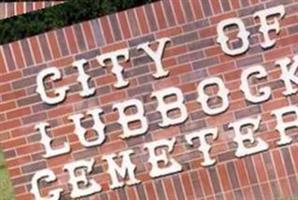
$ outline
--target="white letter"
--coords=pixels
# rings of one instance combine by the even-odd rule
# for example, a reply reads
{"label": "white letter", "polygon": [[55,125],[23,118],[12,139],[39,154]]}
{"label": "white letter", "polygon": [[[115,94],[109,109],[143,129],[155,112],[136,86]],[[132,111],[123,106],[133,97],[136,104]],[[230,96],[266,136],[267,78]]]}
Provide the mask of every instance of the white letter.
{"label": "white letter", "polygon": [[280,77],[283,81],[285,85],[286,89],[287,90],[282,93],[287,96],[290,95],[295,94],[297,91],[297,89],[292,87],[291,81],[295,83],[296,84],[298,84],[298,77],[295,75],[298,67],[298,55],[295,55],[293,59],[294,59],[294,62],[289,66],[289,70],[288,67],[288,66],[291,62],[291,60],[287,57],[280,59],[276,61],[276,65],[279,65],[281,68],[281,72],[282,72]]}
{"label": "white letter", "polygon": [[[288,136],[286,134],[286,130],[291,128],[298,127],[298,118],[297,120],[298,113],[298,109],[296,106],[292,105],[292,106],[285,107],[272,111],[272,114],[275,115],[275,116],[277,120],[276,130],[278,130],[280,134],[280,140],[276,143],[279,145],[283,145],[288,144],[292,142],[292,139]],[[296,116],[296,120],[289,122],[284,122],[283,120],[283,116],[288,114],[292,114],[293,112]]]}
{"label": "white letter", "polygon": [[57,149],[53,149],[51,146],[52,140],[47,134],[46,132],[46,128],[50,126],[49,124],[45,122],[41,122],[35,126],[35,129],[40,131],[41,137],[41,142],[43,145],[45,149],[46,154],[42,156],[45,158],[47,158],[61,155],[70,152],[70,147],[69,143],[65,142],[62,148]]}
{"label": "white letter", "polygon": [[133,164],[130,159],[130,155],[134,153],[133,150],[127,150],[125,151],[119,153],[119,154],[122,158],[122,163],[120,168],[117,163],[113,160],[116,156],[116,154],[112,154],[103,156],[102,159],[107,161],[108,165],[108,172],[110,175],[111,179],[111,183],[110,188],[113,189],[124,186],[124,181],[119,181],[117,176],[117,172],[123,179],[128,174],[129,179],[125,184],[130,185],[132,185],[140,183],[140,180],[136,179],[135,176],[134,172],[137,166]]}
{"label": "white letter", "polygon": [[87,97],[93,95],[95,92],[95,88],[89,88],[88,82],[90,78],[90,76],[86,74],[84,70],[84,65],[88,62],[84,59],[83,59],[73,62],[73,66],[77,68],[79,75],[77,79],[77,81],[79,81],[82,87],[82,91],[80,92],[80,96],[85,97]]}
{"label": "white letter", "polygon": [[[182,93],[181,90],[175,87],[172,87],[161,90],[152,93],[151,97],[156,97],[158,104],[157,110],[159,111],[162,117],[162,122],[158,124],[160,125],[158,126],[165,127],[177,124],[184,122],[187,118],[188,117],[187,112],[186,106],[184,104],[184,98]],[[170,111],[176,111],[174,110],[179,110],[181,114],[177,117],[173,118],[174,117],[169,117],[168,115]],[[166,98],[173,95],[176,97],[176,101],[167,103],[165,102],[165,98]]]}
{"label": "white letter", "polygon": [[254,14],[254,18],[258,17],[260,20],[261,25],[259,31],[263,33],[264,40],[265,41],[261,43],[262,48],[266,49],[271,47],[275,44],[276,40],[271,40],[270,37],[269,32],[274,31],[275,31],[277,35],[280,31],[280,26],[278,21],[275,17],[274,19],[274,23],[270,22],[270,24],[267,23],[267,18],[271,16],[277,15],[281,15],[278,17],[282,18],[285,14],[285,9],[283,5],[282,5],[259,11]]}
{"label": "white letter", "polygon": [[31,182],[32,187],[30,191],[34,196],[36,200],[58,200],[60,199],[60,195],[63,190],[64,189],[61,189],[51,190],[48,197],[42,197],[38,186],[40,180],[43,179],[48,183],[56,181],[57,178],[56,177],[53,172],[49,169],[45,169],[43,170],[37,171],[34,175]]}
{"label": "white letter", "polygon": [[[215,115],[223,112],[227,110],[229,106],[228,95],[229,95],[229,91],[225,86],[223,82],[220,78],[215,77],[211,77],[211,78],[204,79],[198,86],[198,95],[199,95],[197,99],[198,102],[201,103],[203,111],[207,114],[211,115]],[[210,108],[208,105],[209,96],[205,94],[205,87],[210,86],[212,85],[217,85],[218,89],[218,93],[217,95],[221,98],[222,102],[222,106],[217,108]]]}
{"label": "white letter", "polygon": [[[72,187],[71,195],[70,193],[71,198],[77,198],[87,196],[101,191],[101,186],[97,184],[94,180],[88,180],[86,176],[86,173],[91,174],[94,163],[94,158],[89,161],[85,160],[81,160],[77,161],[67,164],[64,166],[64,170],[68,170],[70,178],[69,183]],[[77,173],[77,170],[80,170],[80,173]],[[86,171],[84,170],[82,169],[86,169]]]}
{"label": "white letter", "polygon": [[[217,42],[220,43],[222,49],[226,54],[234,56],[234,55],[238,55],[244,53],[249,47],[249,43],[248,36],[250,35],[248,31],[246,31],[245,26],[241,19],[237,18],[230,18],[220,22],[217,27],[217,32],[218,36],[217,38]],[[242,46],[236,49],[230,49],[228,43],[229,38],[225,35],[224,30],[227,26],[237,25],[237,26],[239,30],[237,37],[241,39],[242,43]]]}
{"label": "white letter", "polygon": [[[161,149],[160,152],[162,152],[158,155],[156,155],[156,149],[162,147],[167,147],[170,154],[173,150],[174,145],[176,141],[175,142],[175,138],[169,139],[171,140],[164,139],[152,142],[145,144],[144,148],[148,150],[149,154],[149,158],[148,162],[150,162],[152,167],[150,172],[150,176],[154,178],[178,172],[182,170],[182,166],[174,159],[172,158],[168,159],[167,157],[167,153],[165,149]],[[160,167],[159,163],[162,162],[164,166],[165,167],[161,168]]]}
{"label": "white letter", "polygon": [[[146,117],[144,115],[144,109],[141,101],[136,99],[132,99],[127,101],[113,105],[113,109],[117,109],[119,113],[119,116],[118,123],[120,123],[123,129],[123,134],[119,136],[122,138],[127,138],[144,134],[148,129],[148,125]],[[130,107],[135,107],[137,111],[134,113],[129,115],[125,114],[125,112],[128,108],[132,108]],[[130,122],[131,124],[133,122],[140,122],[140,127],[138,128],[131,129],[129,126]]]}
{"label": "white letter", "polygon": [[44,80],[46,77],[51,76],[52,76],[52,80],[57,81],[55,80],[60,80],[62,77],[60,72],[56,67],[53,67],[45,69],[38,73],[36,81],[37,81],[37,86],[36,91],[39,95],[40,93],[41,98],[45,103],[50,104],[56,104],[61,102],[65,99],[67,91],[69,90],[69,87],[67,86],[61,87],[55,90],[56,97],[48,97],[45,91]]}
{"label": "white letter", "polygon": [[86,140],[85,136],[87,132],[87,130],[83,127],[82,126],[81,121],[84,116],[83,114],[76,114],[71,116],[70,115],[68,119],[72,120],[74,122],[75,126],[75,133],[78,137],[80,141],[81,144],[86,147],[91,147],[102,144],[104,142],[105,138],[104,132],[105,126],[100,119],[99,115],[104,112],[100,109],[99,108],[91,110],[90,110],[86,113],[89,115],[91,115],[94,123],[92,129],[94,129],[98,136],[96,140],[88,141]]}
{"label": "white letter", "polygon": [[202,162],[201,163],[202,166],[210,166],[214,164],[215,164],[216,160],[211,158],[209,152],[211,149],[210,143],[209,145],[206,140],[206,136],[211,135],[214,141],[216,139],[218,135],[218,131],[217,128],[213,128],[211,129],[207,129],[199,131],[194,132],[186,135],[185,138],[188,144],[193,145],[193,140],[198,138],[200,142],[200,147],[197,149],[203,153],[203,155],[204,161]]}
{"label": "white letter", "polygon": [[138,45],[137,49],[143,49],[148,55],[155,63],[156,69],[156,73],[153,74],[154,78],[161,78],[167,76],[169,73],[169,71],[165,70],[162,64],[162,58],[164,51],[166,43],[170,42],[171,41],[170,38],[162,38],[156,41],[159,43],[156,51],[154,52],[150,47],[150,46],[149,42],[148,42]]}
{"label": "white letter", "polygon": [[[236,142],[238,146],[235,153],[236,157],[241,157],[252,154],[267,150],[269,147],[267,143],[260,138],[255,138],[253,136],[253,132],[254,132],[258,130],[261,118],[259,117],[257,118],[245,118],[229,124],[229,128],[233,128],[234,129],[235,135],[234,142]],[[242,127],[249,125],[248,126],[253,126],[252,128],[248,127],[246,128],[246,132],[245,133],[241,132]],[[249,146],[246,146],[247,142],[249,142]],[[251,146],[254,145],[256,146]]]}
{"label": "white letter", "polygon": [[261,79],[265,77],[267,77],[267,73],[263,66],[259,65],[257,66],[253,66],[246,69],[242,72],[241,77],[241,84],[240,88],[241,90],[244,94],[246,99],[251,102],[254,103],[260,103],[265,101],[269,99],[271,95],[271,91],[270,87],[263,87],[259,89],[259,96],[252,95],[249,88],[249,80],[248,80],[250,76],[255,75],[257,79]]}
{"label": "white letter", "polygon": [[120,65],[117,58],[124,57],[124,61],[127,62],[129,59],[129,53],[128,49],[122,49],[109,53],[103,54],[99,56],[96,57],[100,65],[101,65],[104,67],[106,66],[105,61],[107,60],[111,60],[113,66],[112,67],[112,73],[116,76],[117,80],[117,81],[114,85],[114,87],[118,88],[122,88],[126,86],[128,86],[129,83],[126,79],[125,81],[122,73],[123,71],[123,66]]}

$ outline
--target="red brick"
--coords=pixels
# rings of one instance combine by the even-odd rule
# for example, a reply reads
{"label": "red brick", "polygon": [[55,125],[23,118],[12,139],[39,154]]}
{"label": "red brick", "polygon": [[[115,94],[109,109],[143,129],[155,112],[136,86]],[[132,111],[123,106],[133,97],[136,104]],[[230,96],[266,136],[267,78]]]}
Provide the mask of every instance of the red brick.
{"label": "red brick", "polygon": [[242,71],[243,70],[237,69],[235,70],[224,74],[224,77],[226,81],[230,81],[235,80],[240,78]]}
{"label": "red brick", "polygon": [[164,54],[164,58],[170,57],[172,56],[176,56],[178,54],[183,54],[187,52],[187,50],[186,46],[183,45],[183,46],[174,47],[170,48],[167,49]]}
{"label": "red brick", "polygon": [[205,50],[207,56],[214,56],[222,53],[222,51],[220,47],[218,46],[214,46],[216,47],[212,47]]}
{"label": "red brick", "polygon": [[62,164],[66,162],[71,162],[72,160],[72,159],[71,155],[66,154],[68,155],[57,156],[59,157],[54,157],[50,158],[47,162],[49,167],[52,167],[64,165]]}
{"label": "red brick", "polygon": [[235,197],[233,195],[232,191],[224,193],[225,200],[226,199],[234,199]]}
{"label": "red brick", "polygon": [[73,54],[78,52],[78,48],[77,43],[75,39],[75,37],[72,26],[68,27],[67,27],[64,29],[67,42],[69,48],[71,53]]}
{"label": "red brick", "polygon": [[286,106],[289,104],[287,100],[288,99],[276,99],[278,100],[268,101],[262,104],[263,110],[265,111],[274,110],[274,109]]}
{"label": "red brick", "polygon": [[[4,149],[7,149],[12,148],[19,145],[23,145],[27,143],[26,142],[25,138],[17,138],[19,139],[14,139],[5,141],[5,143],[1,143],[1,147]],[[21,164],[22,164],[22,160],[18,160],[19,159],[21,158],[17,157],[19,158],[15,159],[16,160],[20,161],[18,162]],[[3,125],[4,124],[1,124],[1,128]]]}
{"label": "red brick", "polygon": [[29,39],[31,46],[32,51],[34,56],[35,62],[35,63],[39,63],[43,60],[40,47],[38,41],[36,37],[33,37],[29,38]]}
{"label": "red brick", "polygon": [[67,125],[62,126],[64,127],[60,127],[53,129],[52,128],[52,132],[53,136],[57,137],[61,136],[74,132],[74,126],[73,124],[69,124]]}
{"label": "red brick", "polygon": [[284,198],[289,198],[291,195],[291,191],[289,190],[291,190],[289,186],[289,183],[287,179],[280,179],[279,181],[282,192]]}
{"label": "red brick", "polygon": [[226,19],[235,17],[238,15],[234,12],[230,12],[226,13],[219,15],[216,16],[211,18],[211,24],[217,24],[221,21]]}
{"label": "red brick", "polygon": [[17,14],[21,14],[25,12],[24,9],[24,5],[21,1],[21,3],[16,3],[16,10]]}
{"label": "red brick", "polygon": [[123,141],[119,139],[119,140],[108,144],[102,145],[100,148],[101,153],[104,154],[110,153],[122,150],[124,150],[126,147],[125,141],[124,143]]}
{"label": "red brick", "polygon": [[32,194],[22,194],[24,195],[17,196],[16,199],[19,200],[32,200]]}
{"label": "red brick", "polygon": [[114,41],[111,30],[109,22],[108,23],[108,18],[106,17],[102,17],[100,21],[104,36],[106,43],[112,43]]}
{"label": "red brick", "polygon": [[36,144],[28,144],[25,146],[24,146],[17,148],[16,149],[18,155],[25,155],[29,154],[33,152],[38,152],[42,150],[43,148],[42,149],[42,144],[38,143],[34,143]]}
{"label": "red brick", "polygon": [[285,26],[292,25],[290,24],[295,24],[296,23],[298,18],[297,15],[292,15],[294,16],[290,16],[283,18],[284,19],[280,21],[280,26],[284,27]]}
{"label": "red brick", "polygon": [[164,12],[163,7],[161,2],[158,2],[153,4],[154,10],[157,11],[155,12],[160,14],[156,15],[159,28],[159,29],[163,29],[167,27],[167,24],[166,19],[164,15]]}
{"label": "red brick", "polygon": [[170,130],[161,130],[155,133],[154,135],[154,139],[157,140],[162,139],[166,139],[172,137],[174,137],[180,134],[179,128],[177,127],[172,127],[170,128],[168,129]]}
{"label": "red brick", "polygon": [[9,110],[10,110],[16,107],[15,102],[9,101],[11,102],[4,102],[0,103],[0,108],[1,112],[3,112]]}
{"label": "red brick", "polygon": [[73,110],[71,106],[62,106],[64,107],[59,107],[53,110],[51,110],[48,112],[48,116],[51,118],[57,117],[60,116],[67,114],[73,113],[72,112]]}
{"label": "red brick", "polygon": [[265,53],[264,56],[266,61],[273,61],[271,60],[275,61],[275,60],[286,56],[291,54],[291,49],[288,47],[284,47],[286,48],[282,48],[274,49],[271,51]]}
{"label": "red brick", "polygon": [[199,29],[199,33],[200,37],[204,38],[209,37],[211,36],[209,35],[215,35],[217,34],[216,29],[216,27],[214,26],[209,26],[209,27],[201,29],[200,31]]}
{"label": "red brick", "polygon": [[261,156],[258,154],[256,155],[254,155],[253,158],[256,169],[257,174],[259,178],[260,183],[261,182],[263,182],[267,181],[268,177],[266,176],[266,172],[264,166],[265,165],[263,161]]}
{"label": "red brick", "polygon": [[162,89],[173,86],[177,86],[178,85],[180,81],[178,77],[171,77],[173,78],[168,78],[159,82],[160,83],[156,83],[154,86],[156,90]]}
{"label": "red brick", "polygon": [[110,84],[116,82],[116,78],[112,75],[106,75],[108,76],[104,76],[96,79],[96,81],[97,85],[101,85]]}
{"label": "red brick", "polygon": [[283,163],[279,150],[276,150],[272,151],[272,156],[275,163],[280,163],[280,164],[275,165],[275,169],[278,176],[280,177],[284,177],[286,175],[285,173],[285,169],[283,165],[281,163]]}
{"label": "red brick", "polygon": [[23,107],[25,108],[21,108],[8,112],[7,114],[7,118],[10,119],[21,117],[25,115],[30,115],[31,113],[31,109],[28,107]]}
{"label": "red brick", "polygon": [[271,191],[268,183],[263,183],[262,185],[261,183],[262,193],[264,197],[262,198],[267,199],[272,199],[273,198],[272,193]]}
{"label": "red brick", "polygon": [[229,180],[226,168],[224,164],[220,164],[219,166],[218,164],[218,169],[219,177],[222,187],[225,190],[223,191],[227,191],[231,189],[231,184]]}
{"label": "red brick", "polygon": [[13,168],[9,170],[9,173],[10,177],[15,177],[21,175],[21,170],[18,168]]}
{"label": "red brick", "polygon": [[194,194],[192,185],[188,173],[182,173],[181,176],[181,178],[183,182],[183,187],[186,194],[187,198],[194,198]]}
{"label": "red brick", "polygon": [[244,188],[243,189],[243,196],[248,199],[254,199],[253,192],[251,188],[246,188],[248,187]]}
{"label": "red brick", "polygon": [[7,71],[6,68],[5,62],[2,49],[1,47],[0,52],[0,74],[3,73],[5,73]]}
{"label": "red brick", "polygon": [[229,62],[227,63],[221,64],[210,67],[208,70],[210,74],[211,75],[215,75],[227,72],[232,71],[235,69],[236,69],[236,67],[233,62]]}
{"label": "red brick", "polygon": [[122,49],[127,48],[127,42],[123,41],[125,42],[112,43],[114,44],[108,45],[102,48],[102,52],[105,53],[118,50]]}
{"label": "red brick", "polygon": [[11,43],[11,44],[13,55],[15,58],[16,63],[19,68],[23,68],[25,64],[24,61],[24,60],[20,47],[19,42],[15,42]]}
{"label": "red brick", "polygon": [[135,189],[134,187],[128,187],[127,189],[127,193],[128,199],[133,200],[137,200],[138,199],[136,194]]}
{"label": "red brick", "polygon": [[221,12],[221,8],[220,1],[216,0],[210,0],[211,6],[212,4],[213,11],[216,15],[217,14]]}
{"label": "red brick", "polygon": [[173,0],[173,3],[171,4],[175,13],[176,21],[177,19],[178,24],[183,24],[185,21],[184,13],[183,12],[181,3],[182,3],[181,1],[177,0]]}
{"label": "red brick", "polygon": [[236,161],[235,164],[235,165],[237,169],[238,175],[240,182],[241,186],[244,186],[249,185],[249,182],[247,173],[245,168],[245,164],[244,164],[243,160],[240,159]]}
{"label": "red brick", "polygon": [[[4,94],[2,97],[3,101],[7,101],[11,100],[18,99],[21,97],[25,96],[26,94],[25,90],[20,90],[16,91]],[[1,91],[1,86],[0,89]]]}
{"label": "red brick", "polygon": [[175,74],[177,76],[182,76],[180,75],[184,74],[188,72],[191,72],[191,66],[189,65],[180,65],[176,67],[169,70],[171,71],[173,75]]}
{"label": "red brick", "polygon": [[82,24],[84,35],[85,33],[85,36],[87,43],[89,49],[91,49],[95,48],[95,43],[91,28],[90,23],[88,22],[83,22]]}
{"label": "red brick", "polygon": [[147,196],[149,200],[153,200],[157,199],[156,196],[155,191],[151,182],[148,182],[144,184],[147,194]]}
{"label": "red brick", "polygon": [[292,35],[287,37],[279,37],[282,38],[276,41],[278,42],[275,42],[279,45],[277,46],[285,46],[292,45],[298,43],[297,39],[298,35],[297,33],[296,35]]}
{"label": "red brick", "polygon": [[204,17],[203,16],[203,13],[202,8],[200,2],[201,1],[191,1],[192,7],[197,19],[200,18]]}
{"label": "red brick", "polygon": [[66,67],[71,65],[74,60],[75,59],[71,56],[69,57],[64,57],[53,61],[49,63],[50,66],[54,66],[59,68],[62,67]]}
{"label": "red brick", "polygon": [[129,28],[129,26],[126,14],[125,12],[119,12],[117,16],[119,21],[119,22],[123,35],[125,39],[129,38],[131,36]]}
{"label": "red brick", "polygon": [[36,9],[40,9],[44,7],[43,6],[44,2],[35,2],[35,7]]}
{"label": "red brick", "polygon": [[168,178],[163,180],[165,188],[166,194],[168,199],[177,199],[175,195],[174,187],[172,182],[171,179]]}
{"label": "red brick", "polygon": [[140,29],[143,35],[144,34],[145,34],[149,32],[148,23],[146,20],[144,9],[143,7],[139,7],[135,9],[136,13],[136,14],[140,28]]}
{"label": "red brick", "polygon": [[[291,150],[292,154],[293,155],[297,155],[298,151],[298,146],[294,146],[296,145],[292,146]],[[297,156],[293,156],[293,160],[296,168],[296,171],[298,171],[298,157]]]}
{"label": "red brick", "polygon": [[212,194],[213,192],[212,190],[210,181],[208,176],[205,170],[203,169],[202,169],[198,171],[199,175],[200,178],[203,183],[203,185],[202,186],[204,190],[204,194],[207,196]]}
{"label": "red brick", "polygon": [[233,115],[230,113],[224,113],[226,114],[216,115],[218,116],[213,116],[207,119],[207,122],[212,126],[214,126],[225,123],[226,122],[233,121]]}
{"label": "red brick", "polygon": [[173,27],[175,28],[171,28],[164,30],[161,31],[156,34],[157,36],[157,38],[161,38],[166,37],[174,36],[179,34],[183,32],[182,31],[181,27]]}
{"label": "red brick", "polygon": [[57,37],[56,37],[54,32],[52,31],[47,34],[48,38],[48,42],[50,46],[51,51],[51,55],[52,54],[54,58],[58,58],[61,57],[61,53],[57,42]]}
{"label": "red brick", "polygon": [[11,91],[11,85],[7,83],[3,84],[1,84],[0,87],[0,93],[3,94],[8,92]]}

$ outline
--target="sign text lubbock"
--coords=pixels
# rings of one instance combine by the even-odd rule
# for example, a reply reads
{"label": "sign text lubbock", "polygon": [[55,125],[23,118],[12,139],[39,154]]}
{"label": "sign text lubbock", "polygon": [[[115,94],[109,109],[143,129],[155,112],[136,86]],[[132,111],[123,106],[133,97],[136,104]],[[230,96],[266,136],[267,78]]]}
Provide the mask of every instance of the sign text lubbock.
{"label": "sign text lubbock", "polygon": [[[90,148],[97,147],[105,143],[105,124],[102,120],[103,110],[98,107],[89,110],[85,113],[77,113],[67,117],[75,126],[74,131],[83,147]],[[171,87],[152,92],[151,97],[158,101],[156,110],[160,113],[161,119],[159,126],[163,128],[183,123],[188,119],[187,109],[184,103],[184,97],[182,91],[177,87]],[[131,137],[136,137],[146,134],[149,128],[147,119],[143,104],[140,100],[132,98],[122,102],[115,102],[112,107],[119,116],[118,122],[122,128],[121,138],[124,140]],[[204,113],[210,116],[218,115],[228,110],[229,106],[229,91],[220,77],[207,77],[198,84],[197,91],[197,101],[201,106]],[[151,167],[149,175],[154,178],[176,173],[182,170],[181,164],[169,155],[175,149],[176,137],[168,139],[162,139],[144,144],[143,149],[149,153],[148,161]],[[241,157],[264,151],[269,148],[268,143],[260,138],[253,136],[260,126],[261,116],[245,118],[229,123],[229,127],[234,131],[234,142],[238,145],[234,156]],[[245,53],[249,48],[249,34],[241,18],[230,18],[220,22],[217,27],[217,41],[225,53],[231,56],[235,56]],[[91,173],[95,163],[95,159],[84,159],[65,164],[64,169],[69,175],[69,182],[72,198],[85,197],[99,192],[103,189],[100,184],[93,179],[86,176]],[[133,149],[128,149],[117,154],[113,153],[100,157],[107,162],[111,189],[137,184],[141,182],[135,174],[137,166],[132,162],[131,155],[135,153]],[[270,86],[263,86],[252,92],[249,81],[253,76],[256,80],[266,79],[267,73],[263,65],[255,65],[242,70],[240,88],[246,100],[255,104],[262,103],[270,99],[272,93]],[[262,36],[261,48],[266,49],[273,47],[276,41],[270,37],[269,32],[279,33],[280,27],[278,19],[282,19],[285,14],[285,7],[281,5],[253,13],[254,17],[259,19],[261,24],[259,30]],[[63,78],[59,69],[54,66],[41,71],[37,77],[37,92],[45,103],[53,105],[61,103],[68,97],[69,86],[65,85],[54,89],[54,95],[49,95],[45,88],[45,79],[49,78],[53,81],[58,81]],[[207,167],[215,164],[216,160],[211,156],[212,142],[216,142],[219,133],[217,127],[212,127],[184,134],[184,139],[188,145],[193,145],[193,140],[199,140],[199,146],[197,150],[202,153],[203,159],[201,165]],[[129,62],[129,49],[123,49],[99,55],[96,58],[101,67],[112,67],[111,73],[117,78],[113,86],[118,89],[130,86],[128,81],[124,76],[125,70],[120,61]],[[272,115],[276,120],[277,124],[276,129],[280,137],[276,145],[285,145],[292,142],[292,138],[286,134],[286,129],[298,127],[298,106],[289,106],[272,110]],[[155,65],[155,71],[152,75],[156,80],[168,76],[172,73],[163,67],[162,59],[166,44],[171,42],[171,38],[161,38],[156,41],[157,47],[153,49],[151,44],[147,43],[139,44],[137,48],[153,60]],[[295,74],[298,66],[298,54],[292,58],[279,58],[274,64],[281,69],[281,79],[285,86],[284,96],[296,94],[297,90],[292,84],[298,84],[298,78]],[[43,180],[50,184],[56,182],[57,178],[53,171],[49,169],[37,171],[32,179],[32,187],[31,192],[36,199],[51,200],[58,200],[63,190],[62,188],[51,189],[47,195],[41,195],[39,182]],[[48,134],[51,125],[46,122],[40,122],[35,126],[41,135],[41,142],[45,150],[44,159],[69,153],[72,149],[67,141],[60,147],[53,147],[52,143],[55,138],[51,138]],[[85,98],[95,95],[95,88],[90,87],[89,82],[91,77],[83,70],[87,61],[83,59],[74,62],[73,67],[77,69],[78,74],[77,81],[81,86],[80,97]],[[230,48],[230,40],[226,35],[224,29],[235,25],[238,29],[238,38],[241,42],[240,47]],[[96,133],[96,138],[91,140],[86,138],[87,129],[83,127],[82,120],[87,117],[91,117],[94,124],[91,130]],[[221,99],[221,103],[215,107],[208,104],[211,97],[206,91],[206,87],[216,86],[218,90],[216,97]],[[295,113],[296,119],[291,121],[284,121],[284,116]],[[130,108],[134,108],[135,112],[129,113],[125,112]],[[169,97],[176,97],[173,101],[165,100]],[[211,136],[213,141],[206,140],[206,136]],[[171,111],[176,111],[176,115],[169,115]],[[136,122],[139,126],[130,126]],[[122,159],[121,163],[114,161]],[[106,64],[109,60],[111,65]]]}

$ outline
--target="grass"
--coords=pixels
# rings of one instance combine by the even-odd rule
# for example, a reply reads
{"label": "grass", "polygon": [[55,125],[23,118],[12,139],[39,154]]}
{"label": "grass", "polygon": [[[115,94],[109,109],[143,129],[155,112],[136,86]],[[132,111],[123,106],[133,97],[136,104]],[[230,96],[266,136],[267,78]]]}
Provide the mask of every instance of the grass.
{"label": "grass", "polygon": [[8,172],[5,166],[4,157],[2,151],[0,151],[0,200],[13,200],[14,198],[14,197],[12,186],[9,177]]}

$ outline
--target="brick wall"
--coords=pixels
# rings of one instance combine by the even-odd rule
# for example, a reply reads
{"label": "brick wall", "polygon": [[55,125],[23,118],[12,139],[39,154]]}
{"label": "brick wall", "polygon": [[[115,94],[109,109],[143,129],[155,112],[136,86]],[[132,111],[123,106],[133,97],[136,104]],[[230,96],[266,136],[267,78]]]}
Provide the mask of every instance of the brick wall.
{"label": "brick wall", "polygon": [[37,2],[10,2],[0,3],[0,19],[2,19],[22,14],[36,10],[37,10],[52,6],[62,3],[64,1],[39,1]]}
{"label": "brick wall", "polygon": [[[274,66],[275,60],[285,56],[292,58],[298,51],[298,0],[269,0],[265,1],[255,0],[208,0],[173,0],[159,2],[67,27],[1,46],[0,51],[0,92],[1,96],[0,111],[0,140],[5,156],[17,199],[33,199],[30,193],[32,176],[38,169],[51,168],[59,179],[50,188],[61,186],[64,190],[63,199],[69,199],[68,174],[62,170],[64,164],[76,160],[95,157],[96,162],[94,171],[90,177],[102,185],[104,191],[89,198],[92,199],[234,199],[269,199],[298,197],[298,150],[297,141],[298,135],[295,130],[288,133],[294,140],[291,144],[281,147],[276,146],[279,136],[275,130],[276,121],[270,115],[271,110],[291,104],[296,105],[298,101],[296,94],[287,98],[281,94],[285,89],[283,82],[279,79],[280,69]],[[83,148],[73,132],[74,127],[67,118],[70,114],[82,112],[95,107],[101,107],[104,111],[103,119],[107,124],[107,140],[103,145],[93,148]],[[270,150],[240,159],[235,157],[236,145],[233,141],[233,131],[227,128],[227,123],[249,116],[262,116],[261,128],[256,134],[270,144]],[[188,120],[184,124],[163,129],[159,128],[157,124],[161,120],[156,110],[156,100],[150,98],[151,92],[174,85],[183,91],[189,115]],[[108,183],[107,164],[100,159],[103,154],[122,151],[129,148],[134,149],[137,153],[133,158],[138,168],[136,173],[142,184],[109,191]],[[183,165],[183,172],[156,179],[150,179],[147,152],[143,150],[143,143],[176,136],[178,141],[171,156]],[[220,20],[238,16],[243,20],[251,33],[251,45],[249,51],[240,56],[231,57],[224,54],[216,42],[216,26]],[[118,117],[117,112],[112,111],[112,103],[133,98],[143,101],[150,124],[149,131],[143,136],[122,140],[119,136],[122,130],[117,121]],[[230,107],[226,112],[214,117],[207,116],[202,111],[200,104],[196,100],[197,96],[196,87],[201,80],[211,76],[221,77],[230,92]],[[272,88],[273,94],[270,100],[261,104],[248,104],[239,88],[241,71],[254,64],[263,64],[269,74],[267,79],[253,86],[268,85]],[[63,80],[48,85],[49,88],[69,84],[71,88],[66,101],[56,106],[49,106],[42,102],[36,91],[36,76],[39,71],[50,66],[57,66],[63,74]],[[278,36],[272,35],[278,39],[274,48],[263,50],[260,46],[261,37],[258,32],[259,22],[253,19],[252,14],[256,11],[283,3],[286,9],[286,15],[281,21],[281,30]],[[130,86],[124,89],[116,89],[112,86],[115,80],[109,68],[101,68],[94,57],[99,54],[130,47],[130,62],[125,65],[125,76],[130,80]],[[191,147],[182,139],[184,134],[205,127],[219,127],[219,137],[213,144],[211,154],[218,162],[212,167],[205,168],[200,165],[203,156],[195,148]],[[153,79],[154,63],[144,53],[136,51],[136,45],[143,42],[155,40],[162,37],[170,37],[172,41],[166,48],[163,63],[170,72],[170,76],[159,80]],[[71,144],[71,154],[48,159],[41,158],[44,151],[39,134],[33,126],[40,121],[48,121],[52,127],[50,131],[58,146],[67,139]],[[91,85],[96,86],[96,96],[84,99],[79,96],[80,86],[76,83],[77,73],[71,66],[72,62],[83,57],[88,60],[87,73],[92,76]],[[93,123],[85,123],[90,127]],[[49,189],[45,184],[45,192]]]}

